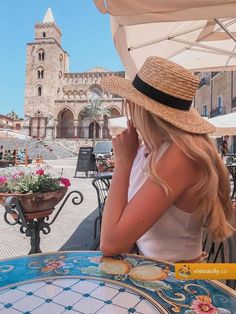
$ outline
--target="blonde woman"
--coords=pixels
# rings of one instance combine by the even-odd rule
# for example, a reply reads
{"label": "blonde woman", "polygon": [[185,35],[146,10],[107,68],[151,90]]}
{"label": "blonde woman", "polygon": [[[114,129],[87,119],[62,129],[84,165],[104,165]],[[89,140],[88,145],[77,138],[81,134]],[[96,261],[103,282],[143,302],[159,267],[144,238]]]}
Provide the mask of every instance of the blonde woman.
{"label": "blonde woman", "polygon": [[[148,57],[133,82],[119,77],[106,77],[102,82],[103,89],[126,98],[126,104],[130,119],[127,129],[113,139],[113,146],[116,163],[114,174],[104,210],[101,235],[101,250],[104,255],[112,256],[125,252],[131,252],[136,244],[141,254],[173,262],[182,261],[195,262],[202,259],[202,224],[207,223],[210,232],[216,240],[223,240],[233,232],[233,228],[230,223],[232,209],[230,197],[230,188],[227,170],[218,154],[217,149],[207,134],[214,131],[214,127],[201,117],[191,105],[194,96],[198,85],[197,77],[173,62],[157,57]],[[139,136],[141,136],[144,145],[139,146]]]}

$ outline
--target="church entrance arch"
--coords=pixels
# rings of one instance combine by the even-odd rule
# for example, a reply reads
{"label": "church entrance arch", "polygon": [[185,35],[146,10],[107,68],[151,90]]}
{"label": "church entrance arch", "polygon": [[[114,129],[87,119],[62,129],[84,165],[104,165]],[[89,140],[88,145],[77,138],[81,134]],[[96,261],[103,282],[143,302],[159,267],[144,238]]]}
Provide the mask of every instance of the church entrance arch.
{"label": "church entrance arch", "polygon": [[58,114],[57,118],[58,122],[57,129],[57,137],[60,138],[73,138],[75,133],[74,130],[74,116],[71,110],[67,108],[63,108]]}
{"label": "church entrance arch", "polygon": [[[94,122],[91,122],[89,126],[89,138],[92,139],[93,139],[94,135]],[[97,122],[95,122],[95,129],[96,127],[95,132],[95,138],[99,138],[99,126]]]}

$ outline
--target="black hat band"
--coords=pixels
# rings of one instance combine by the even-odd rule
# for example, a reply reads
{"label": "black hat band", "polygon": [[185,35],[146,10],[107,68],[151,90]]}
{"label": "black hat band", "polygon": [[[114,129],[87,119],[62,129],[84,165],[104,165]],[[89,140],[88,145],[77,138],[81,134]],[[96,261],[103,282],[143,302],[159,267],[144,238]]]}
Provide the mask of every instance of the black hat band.
{"label": "black hat band", "polygon": [[186,111],[190,109],[192,102],[192,100],[188,100],[179,98],[165,93],[153,87],[145,82],[137,75],[136,75],[132,83],[135,88],[140,92],[150,98],[156,101],[169,107],[181,110],[185,110]]}

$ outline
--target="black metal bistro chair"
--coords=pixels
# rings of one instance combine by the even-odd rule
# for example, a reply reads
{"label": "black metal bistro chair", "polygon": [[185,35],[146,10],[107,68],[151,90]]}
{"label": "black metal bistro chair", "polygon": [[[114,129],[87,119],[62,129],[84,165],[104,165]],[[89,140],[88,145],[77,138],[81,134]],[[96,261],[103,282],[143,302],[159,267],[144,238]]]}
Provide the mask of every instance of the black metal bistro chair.
{"label": "black metal bistro chair", "polygon": [[95,220],[94,223],[94,240],[98,240],[93,243],[97,243],[98,247],[100,243],[100,233],[102,217],[104,207],[106,199],[110,186],[110,182],[112,178],[112,174],[105,174],[104,172],[104,174],[93,179],[92,184],[96,191],[98,203],[97,211],[98,209],[98,215]]}
{"label": "black metal bistro chair", "polygon": [[[220,243],[217,243],[213,241],[209,235],[210,234],[206,234],[203,244],[203,251],[207,252],[208,255],[207,260],[208,263],[236,263],[236,233],[233,234],[233,235],[224,241]],[[236,280],[226,280],[226,285],[234,289],[236,289]]]}
{"label": "black metal bistro chair", "polygon": [[[236,263],[236,233],[234,233],[231,237],[220,243],[218,243],[214,242],[206,231],[203,243],[203,251],[207,252],[208,256],[207,258],[207,262],[212,263]],[[236,193],[236,173],[235,168],[230,167],[227,166],[228,170],[229,170],[231,190],[231,199],[233,203],[235,201]],[[226,280],[226,284],[231,287],[231,288],[236,289],[236,280]]]}

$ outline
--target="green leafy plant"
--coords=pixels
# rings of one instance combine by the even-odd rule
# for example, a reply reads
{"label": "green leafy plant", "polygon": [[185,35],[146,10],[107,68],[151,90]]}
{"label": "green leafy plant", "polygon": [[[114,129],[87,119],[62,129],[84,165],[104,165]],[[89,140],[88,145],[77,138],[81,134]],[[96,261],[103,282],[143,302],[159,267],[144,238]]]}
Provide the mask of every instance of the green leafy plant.
{"label": "green leafy plant", "polygon": [[13,110],[12,110],[6,115],[9,117],[15,119],[19,119],[19,117],[17,113]]}

